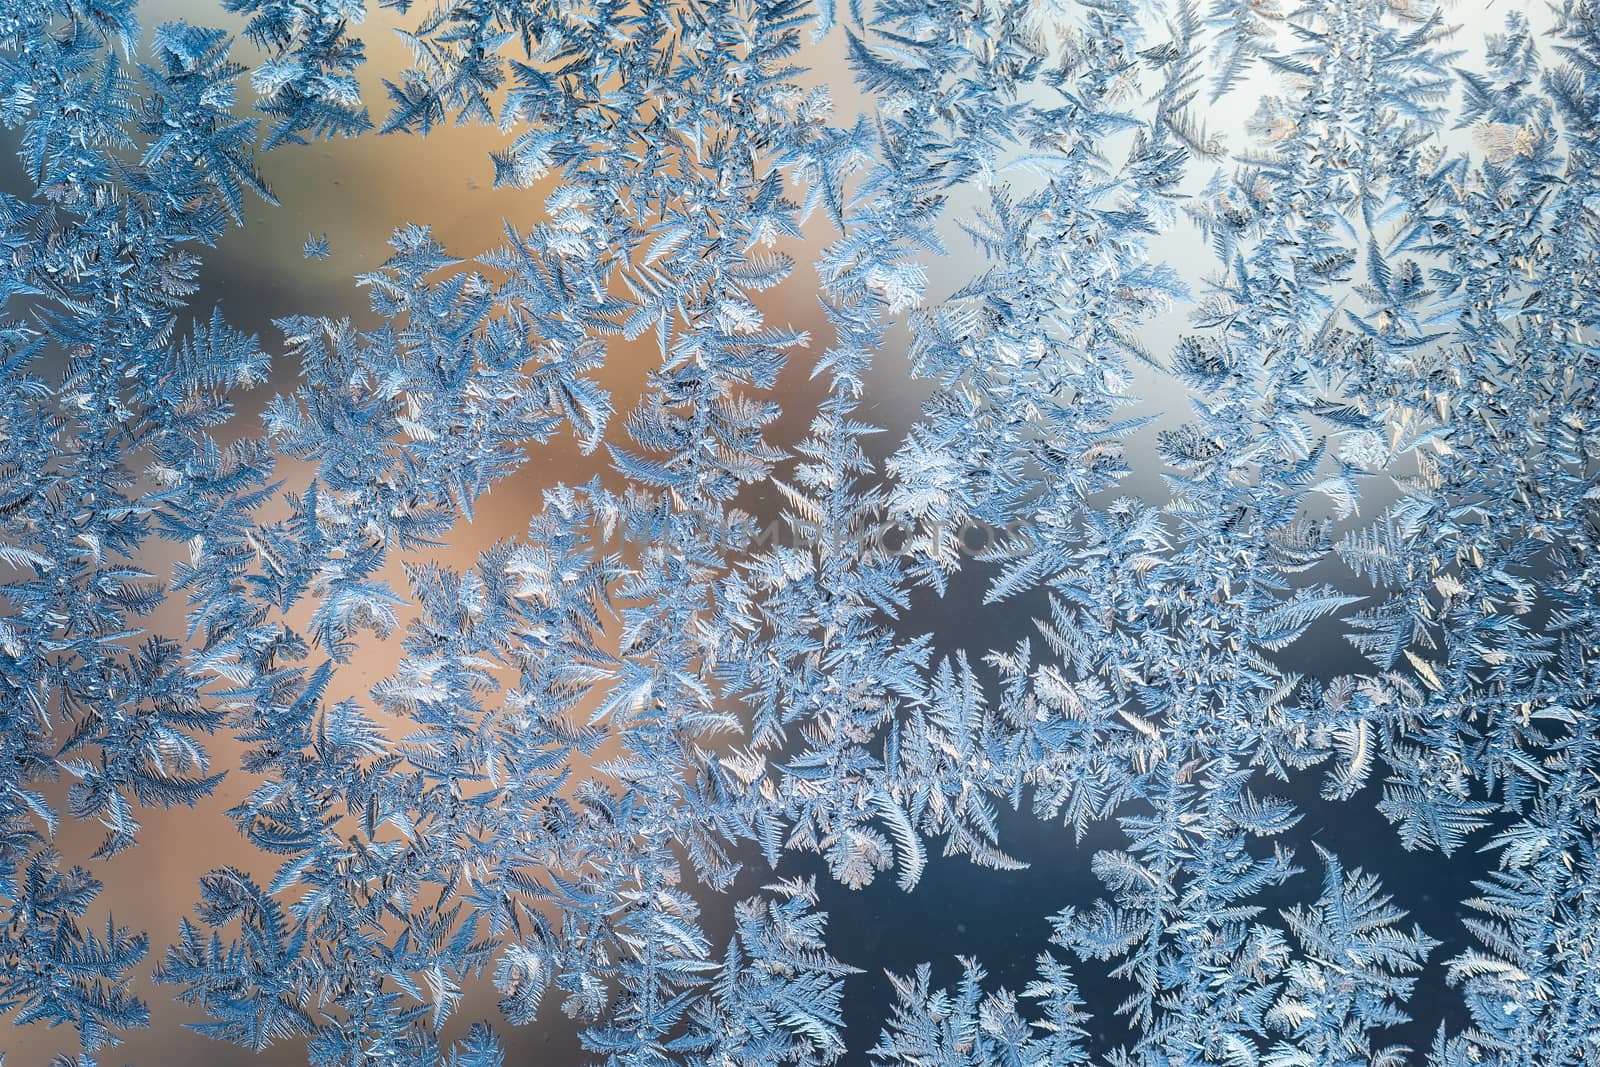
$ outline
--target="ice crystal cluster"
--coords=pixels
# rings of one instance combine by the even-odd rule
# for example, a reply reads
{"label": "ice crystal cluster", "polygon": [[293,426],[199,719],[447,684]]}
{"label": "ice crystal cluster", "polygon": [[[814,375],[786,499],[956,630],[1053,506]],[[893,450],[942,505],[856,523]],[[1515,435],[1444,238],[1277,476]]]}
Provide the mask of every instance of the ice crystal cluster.
{"label": "ice crystal cluster", "polygon": [[[448,0],[428,11],[401,0],[235,0],[142,26],[133,0],[0,0],[0,119],[18,178],[0,199],[0,998],[8,1038],[60,1026],[63,1065],[113,1064],[128,1033],[185,1010],[225,1063],[285,1044],[319,1067],[501,1067],[518,1028],[571,1018],[588,1063],[634,1067],[1067,1067],[1591,1066],[1600,1062],[1600,457],[1600,10],[1589,0],[1485,16],[1417,0],[858,0]],[[495,184],[526,190],[498,248],[446,250],[422,218],[393,230],[392,259],[361,275],[372,326],[285,311],[264,340],[193,304],[206,252],[249,213],[280,211],[257,160],[276,146],[425,135],[461,123],[496,129]],[[844,1024],[853,990],[882,964],[830,935],[823,902],[888,888],[914,895],[932,864],[975,864],[1000,883],[1027,863],[1005,831],[1038,823],[1065,870],[1052,915],[1015,916],[1032,977],[1002,989],[1015,949],[954,960],[936,930],[869,1029]],[[217,803],[257,861],[211,870],[149,931],[119,925],[109,869],[153,810]],[[452,556],[488,495],[564,438],[607,469],[524,500],[524,535]],[[1406,853],[1441,871],[1470,865],[1460,906],[1419,911],[1426,885],[1385,874]],[[398,29],[413,61],[392,79],[368,79],[362,34]],[[937,633],[929,606],[965,597],[963,613],[1027,624]],[[913,375],[921,408],[896,425],[881,383],[898,365]],[[1364,854],[1329,848],[1327,827],[1369,817]],[[74,858],[61,843],[75,823],[104,841]],[[338,264],[338,243],[311,233],[304,257]],[[268,389],[263,420],[235,408]]]}

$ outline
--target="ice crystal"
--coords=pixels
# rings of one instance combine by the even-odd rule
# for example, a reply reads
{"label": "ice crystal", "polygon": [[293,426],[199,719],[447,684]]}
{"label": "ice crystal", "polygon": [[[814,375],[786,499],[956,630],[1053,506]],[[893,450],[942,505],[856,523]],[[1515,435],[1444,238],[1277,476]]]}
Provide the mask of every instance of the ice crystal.
{"label": "ice crystal", "polygon": [[[593,1063],[633,1067],[763,1065],[1573,1065],[1600,1061],[1600,512],[1600,263],[1600,10],[1582,0],[1475,35],[1430,1],[861,0],[844,12],[795,0],[460,0],[420,14],[386,1],[411,56],[375,125],[362,94],[364,3],[223,0],[244,37],[175,21],[143,34],[132,0],[0,0],[0,120],[22,165],[0,215],[0,1007],[15,1028],[67,1026],[77,1067],[163,1014],[139,980],[205,1013],[198,1032],[252,1050],[302,1040],[312,1065],[501,1067],[509,1030],[565,1012]],[[271,194],[256,152],[335,136],[424,135],[449,123],[497,126],[494,181],[542,204],[469,262],[418,223],[395,228],[388,261],[361,276],[371,323],[285,312],[267,344],[194,305],[203,253]],[[1015,993],[968,955],[896,973],[880,1033],[845,1025],[850,984],[881,963],[828,938],[827,886],[915,893],[948,856],[1002,881],[1037,858],[1007,831],[1031,817],[1100,887],[1016,920],[1050,940]],[[95,871],[139,844],[144,812],[212,804],[228,781],[231,821],[258,861],[208,872],[169,929],[137,932],[111,919],[120,889]],[[459,555],[480,502],[568,435],[609,472],[528,501],[525,534]],[[1382,874],[1397,849],[1479,857],[1460,922]],[[1028,639],[992,641],[985,625],[931,633],[920,609],[977,589],[961,610],[1028,623]],[[904,350],[926,400],[900,430],[882,383]],[[299,369],[253,430],[234,407],[278,367]],[[602,373],[649,351],[653,361],[625,417]],[[1327,826],[1365,816],[1391,824],[1335,854]],[[453,1018],[489,983],[503,1018],[462,1029]],[[98,825],[99,848],[64,860],[63,819]],[[839,53],[855,86],[830,92],[811,65]],[[811,368],[812,393],[784,378],[790,360]],[[328,259],[327,235],[307,236],[304,258]],[[821,310],[801,329],[796,288]]]}

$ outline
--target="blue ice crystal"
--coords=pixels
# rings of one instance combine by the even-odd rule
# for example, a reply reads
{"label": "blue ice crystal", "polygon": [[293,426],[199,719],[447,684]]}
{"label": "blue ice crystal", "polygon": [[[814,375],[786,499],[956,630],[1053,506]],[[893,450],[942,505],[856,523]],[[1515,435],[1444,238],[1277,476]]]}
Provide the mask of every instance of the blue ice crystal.
{"label": "blue ice crystal", "polygon": [[[1600,6],[1577,0],[1482,31],[1434,0],[860,0],[456,0],[428,11],[382,2],[412,61],[377,91],[367,73],[362,0],[227,0],[146,32],[131,0],[0,0],[0,122],[19,163],[0,190],[0,1004],[15,1042],[85,1067],[139,1028],[179,1025],[248,1051],[286,1042],[318,1067],[504,1067],[518,1029],[573,1019],[585,1061],[610,1067],[1067,1067],[1478,1067],[1600,1064],[1600,445]],[[458,258],[424,222],[395,227],[388,261],[354,278],[370,305],[363,322],[286,312],[265,343],[198,304],[206,253],[274,200],[256,155],[317,140],[424,136],[457,124],[499,131],[488,167],[510,199],[502,244]],[[157,930],[117,922],[144,819],[225,802],[244,861],[208,872]],[[887,940],[899,903],[949,891],[956,863],[991,890],[947,898],[952,912],[1012,931],[988,942],[922,929],[909,969]],[[527,473],[564,444],[605,471],[525,491]],[[524,532],[485,546],[472,527],[498,486]],[[1012,915],[1002,902],[1043,866],[1041,907]]]}

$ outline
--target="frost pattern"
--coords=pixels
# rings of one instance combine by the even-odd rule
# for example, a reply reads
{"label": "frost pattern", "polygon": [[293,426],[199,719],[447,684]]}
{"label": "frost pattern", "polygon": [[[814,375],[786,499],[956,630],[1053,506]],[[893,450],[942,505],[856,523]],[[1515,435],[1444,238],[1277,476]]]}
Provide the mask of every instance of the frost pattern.
{"label": "frost pattern", "polygon": [[[595,1064],[762,1065],[1580,1065],[1600,1061],[1599,455],[1586,430],[1600,420],[1600,11],[1568,0],[1544,31],[1518,13],[1480,43],[1428,0],[875,2],[459,0],[418,15],[389,0],[414,64],[391,84],[380,131],[421,135],[450,122],[497,124],[496,184],[540,191],[545,209],[470,263],[452,256],[423,224],[398,227],[388,263],[359,276],[378,326],[286,315],[272,345],[192,308],[202,253],[269,191],[256,151],[370,130],[359,0],[230,0],[254,68],[233,59],[229,32],[169,22],[143,38],[132,0],[0,1],[0,114],[31,187],[0,199],[0,1007],[14,1024],[70,1027],[81,1067],[152,1017],[136,982],[149,975],[205,1014],[201,1033],[251,1049],[303,1038],[313,1065],[504,1064],[498,1030],[564,1011]],[[1026,866],[1001,834],[1007,808],[1052,824],[1100,883],[1099,896],[1061,900],[1034,977],[1019,993],[991,987],[981,960],[940,961],[892,978],[897,1001],[876,1037],[846,1030],[843,1004],[862,960],[830,941],[815,874],[856,890],[885,877],[913,892],[937,853],[1003,872]],[[172,930],[137,932],[105,919],[96,866],[138,844],[142,810],[207,803],[226,775],[243,782],[229,816],[262,863],[209,872]],[[1461,932],[1406,926],[1409,896],[1315,842],[1309,872],[1291,844],[1316,793],[1330,814],[1374,806],[1393,831],[1371,847],[1483,855]],[[520,536],[453,564],[440,551],[536,447],[567,435],[610,458],[608,477],[547,490]],[[951,650],[912,607],[961,581],[1033,621],[1036,637],[1005,647]],[[875,443],[873,372],[902,345],[931,391],[908,433]],[[1434,970],[1462,999],[1427,1050],[1393,1041],[1420,976]],[[779,373],[803,352],[821,395],[798,442],[780,432]],[[657,353],[641,397],[620,419],[599,372],[648,338]],[[287,363],[300,382],[268,403],[263,433],[242,431],[233,404]],[[843,111],[806,66],[832,46],[848,55],[860,111]],[[801,284],[821,300],[825,337],[790,327],[769,291]],[[470,988],[495,987],[503,1020],[444,1033]],[[56,848],[61,818],[98,823],[104,843],[80,865]],[[353,697],[352,663],[388,647],[394,670]],[[1245,131],[1212,132],[1205,119],[1260,99]],[[726,942],[706,933],[708,907],[733,914]],[[781,500],[776,516],[748,510],[763,488]]]}

